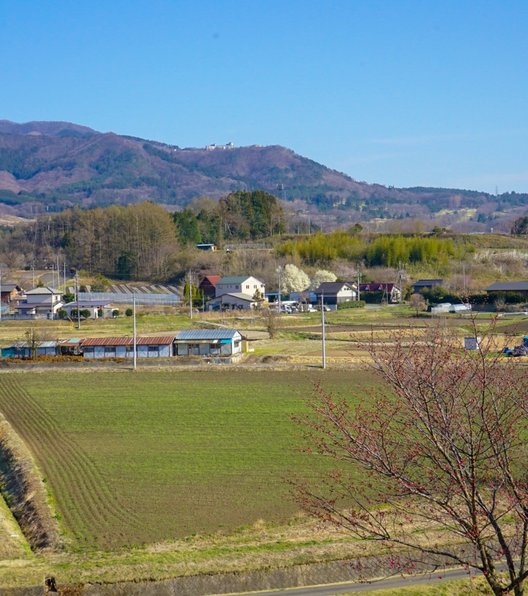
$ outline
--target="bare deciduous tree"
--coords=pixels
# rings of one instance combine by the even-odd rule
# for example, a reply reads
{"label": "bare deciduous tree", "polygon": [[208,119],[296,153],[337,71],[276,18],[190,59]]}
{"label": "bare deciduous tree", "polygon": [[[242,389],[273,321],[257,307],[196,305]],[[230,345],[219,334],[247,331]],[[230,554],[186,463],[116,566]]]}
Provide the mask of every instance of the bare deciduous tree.
{"label": "bare deciduous tree", "polygon": [[337,399],[318,387],[312,402],[313,414],[302,420],[308,431],[310,450],[338,460],[337,471],[328,475],[322,484],[297,483],[298,494],[304,507],[321,518],[336,524],[362,539],[381,541],[407,560],[424,560],[433,567],[449,562],[480,570],[495,594],[523,594],[523,582],[528,576],[526,556],[528,540],[528,477],[526,463],[526,441],[528,429],[527,368],[497,353],[492,343],[493,329],[487,330],[475,351],[463,350],[461,338],[437,324],[421,336],[410,330],[408,335],[395,335],[382,343],[371,341],[368,348],[372,359],[370,368],[379,380],[371,398],[355,405],[344,399]]}

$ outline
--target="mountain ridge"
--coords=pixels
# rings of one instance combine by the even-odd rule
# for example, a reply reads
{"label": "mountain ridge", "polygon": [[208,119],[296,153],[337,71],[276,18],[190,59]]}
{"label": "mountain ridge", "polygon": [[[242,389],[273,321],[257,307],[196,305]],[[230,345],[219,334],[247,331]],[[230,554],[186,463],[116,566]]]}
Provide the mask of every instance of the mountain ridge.
{"label": "mountain ridge", "polygon": [[197,197],[208,196],[216,200],[234,191],[263,189],[276,195],[297,212],[308,212],[334,222],[416,218],[433,219],[448,224],[460,219],[455,212],[472,211],[463,215],[477,227],[495,220],[499,224],[523,212],[528,204],[528,194],[508,193],[498,196],[471,190],[418,187],[397,188],[357,181],[348,175],[329,168],[280,145],[236,147],[230,144],[200,148],[188,148],[111,132],[100,132],[88,127],[67,122],[37,121],[21,123],[0,119],[0,204],[15,215],[30,216],[43,211],[58,210],[77,205],[84,207],[102,206],[151,200],[173,209],[182,208]]}

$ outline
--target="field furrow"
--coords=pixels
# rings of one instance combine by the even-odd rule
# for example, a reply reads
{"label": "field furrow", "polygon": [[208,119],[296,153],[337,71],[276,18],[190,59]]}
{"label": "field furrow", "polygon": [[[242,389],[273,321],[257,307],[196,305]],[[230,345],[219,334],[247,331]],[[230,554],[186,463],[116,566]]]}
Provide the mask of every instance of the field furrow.
{"label": "field furrow", "polygon": [[[140,525],[135,515],[120,503],[117,495],[113,495],[103,477],[95,465],[77,444],[60,429],[58,424],[20,385],[16,379],[4,375],[0,383],[0,408],[6,417],[35,454],[43,453],[44,457],[40,463],[46,474],[53,479],[53,487],[56,500],[67,525],[76,534],[92,537],[100,532],[101,528],[113,526],[116,521],[125,526]],[[82,518],[79,514],[79,510],[83,511]]]}

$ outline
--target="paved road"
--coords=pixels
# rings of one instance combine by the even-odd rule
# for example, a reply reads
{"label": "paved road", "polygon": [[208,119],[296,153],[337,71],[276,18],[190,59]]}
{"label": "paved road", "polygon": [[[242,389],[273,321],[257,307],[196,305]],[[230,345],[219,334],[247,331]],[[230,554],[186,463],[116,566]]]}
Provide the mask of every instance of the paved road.
{"label": "paved road", "polygon": [[427,584],[445,580],[469,579],[468,571],[464,569],[451,569],[444,572],[422,575],[401,577],[397,576],[392,578],[375,581],[368,583],[347,582],[335,584],[303,587],[265,591],[237,593],[238,596],[331,596],[340,594],[366,592],[374,590],[402,588],[409,586],[414,586],[422,584]]}

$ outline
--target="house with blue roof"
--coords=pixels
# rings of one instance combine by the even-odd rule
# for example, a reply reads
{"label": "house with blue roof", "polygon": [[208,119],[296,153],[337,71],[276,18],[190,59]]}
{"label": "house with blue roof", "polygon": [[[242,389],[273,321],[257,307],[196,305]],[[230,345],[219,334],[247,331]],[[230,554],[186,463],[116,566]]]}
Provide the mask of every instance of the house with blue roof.
{"label": "house with blue roof", "polygon": [[180,331],[174,338],[174,352],[175,356],[210,356],[229,357],[242,352],[242,336],[236,329],[221,329],[197,329]]}

